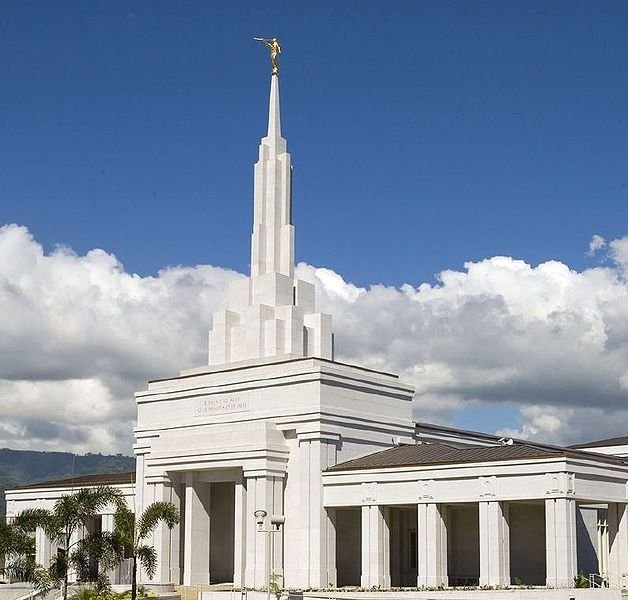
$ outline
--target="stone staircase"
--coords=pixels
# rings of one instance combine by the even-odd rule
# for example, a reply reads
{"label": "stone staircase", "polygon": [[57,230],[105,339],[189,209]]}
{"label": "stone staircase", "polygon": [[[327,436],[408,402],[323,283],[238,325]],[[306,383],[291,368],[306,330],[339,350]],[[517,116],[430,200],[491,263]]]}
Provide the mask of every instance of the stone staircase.
{"label": "stone staircase", "polygon": [[180,600],[199,600],[201,592],[210,591],[216,592],[221,591],[231,591],[235,588],[233,583],[220,583],[218,584],[201,584],[193,586],[187,586],[181,585],[175,586],[175,590],[180,596]]}

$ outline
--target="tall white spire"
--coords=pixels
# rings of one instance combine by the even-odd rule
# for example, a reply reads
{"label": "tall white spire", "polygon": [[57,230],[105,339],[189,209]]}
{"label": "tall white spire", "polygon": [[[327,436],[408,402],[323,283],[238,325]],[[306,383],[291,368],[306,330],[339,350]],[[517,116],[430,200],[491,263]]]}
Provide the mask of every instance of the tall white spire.
{"label": "tall white spire", "polygon": [[292,168],[286,142],[281,133],[279,79],[277,73],[272,73],[271,78],[267,135],[261,139],[258,160],[254,168],[254,210],[251,243],[251,274],[249,279],[236,281],[230,289],[228,309],[214,313],[209,346],[209,364],[220,366],[234,364],[308,357],[333,359],[331,315],[315,312],[315,292],[313,284],[294,278],[294,227],[292,223]]}
{"label": "tall white spire", "polygon": [[281,137],[280,105],[279,96],[279,79],[278,75],[271,75],[271,84],[269,106],[268,131],[267,137],[275,136],[277,137]]}
{"label": "tall white spire", "polygon": [[259,159],[255,166],[254,187],[254,216],[251,257],[251,277],[277,272],[292,277],[294,270],[294,228],[291,222],[292,210],[291,206],[292,200],[291,188],[292,172],[290,156],[287,152],[287,142],[281,135],[279,89],[279,75],[272,75],[269,104],[268,133],[261,141],[259,149]]}

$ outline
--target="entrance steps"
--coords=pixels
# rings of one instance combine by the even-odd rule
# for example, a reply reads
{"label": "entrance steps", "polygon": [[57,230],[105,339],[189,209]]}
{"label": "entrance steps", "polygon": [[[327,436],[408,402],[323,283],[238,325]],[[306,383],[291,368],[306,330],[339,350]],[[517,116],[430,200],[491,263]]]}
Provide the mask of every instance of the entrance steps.
{"label": "entrance steps", "polygon": [[234,588],[234,583],[218,583],[216,584],[200,584],[192,586],[179,585],[175,586],[175,590],[180,596],[181,600],[200,600],[203,592],[232,592]]}

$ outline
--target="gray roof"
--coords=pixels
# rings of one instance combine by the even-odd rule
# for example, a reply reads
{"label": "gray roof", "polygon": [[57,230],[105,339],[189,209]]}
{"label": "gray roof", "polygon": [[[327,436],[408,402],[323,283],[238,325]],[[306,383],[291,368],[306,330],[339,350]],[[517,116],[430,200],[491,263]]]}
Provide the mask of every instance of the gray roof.
{"label": "gray roof", "polygon": [[503,461],[533,458],[584,458],[601,462],[624,465],[628,465],[626,461],[617,457],[602,455],[573,449],[528,443],[516,443],[512,445],[478,446],[469,446],[463,447],[441,443],[426,443],[414,445],[404,445],[383,450],[330,467],[327,471],[334,471],[428,465],[451,464]]}
{"label": "gray roof", "polygon": [[82,487],[111,485],[130,484],[135,482],[135,471],[130,472],[107,474],[96,474],[76,476],[69,478],[60,479],[34,483],[16,487],[11,489],[31,489],[44,488],[67,487]]}
{"label": "gray roof", "polygon": [[578,449],[599,447],[616,446],[628,445],[628,436],[619,437],[609,438],[591,442],[573,445],[569,447],[571,448]]}

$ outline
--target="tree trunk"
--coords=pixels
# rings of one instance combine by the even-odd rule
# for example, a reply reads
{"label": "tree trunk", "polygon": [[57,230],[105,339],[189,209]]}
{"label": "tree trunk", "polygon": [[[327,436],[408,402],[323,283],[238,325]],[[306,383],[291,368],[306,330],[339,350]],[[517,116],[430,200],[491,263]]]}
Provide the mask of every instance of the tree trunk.
{"label": "tree trunk", "polygon": [[136,600],[137,596],[137,557],[134,555],[132,559],[132,579],[131,596],[131,600]]}
{"label": "tree trunk", "polygon": [[68,594],[68,576],[69,564],[70,546],[70,542],[71,536],[68,534],[66,534],[66,547],[64,563],[63,565],[64,569],[63,594],[63,600],[67,600]]}

